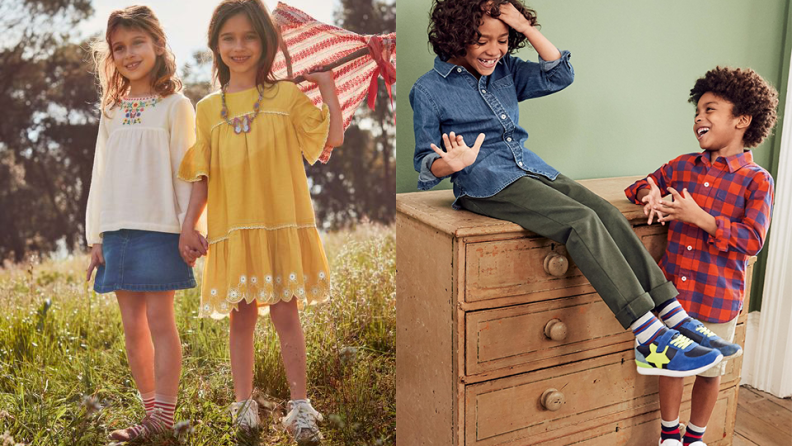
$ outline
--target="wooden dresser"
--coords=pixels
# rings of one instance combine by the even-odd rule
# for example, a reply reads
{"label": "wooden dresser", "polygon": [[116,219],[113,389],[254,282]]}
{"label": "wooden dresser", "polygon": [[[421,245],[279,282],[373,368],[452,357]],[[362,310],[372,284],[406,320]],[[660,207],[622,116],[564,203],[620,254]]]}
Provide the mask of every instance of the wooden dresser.
{"label": "wooden dresser", "polygon": [[[397,445],[480,446],[503,445],[657,445],[660,427],[657,377],[638,376],[634,362],[633,335],[622,327],[571,260],[563,246],[522,229],[518,225],[451,208],[451,190],[397,194]],[[619,208],[655,258],[660,259],[666,244],[666,226],[647,226],[641,209],[624,198],[623,189],[640,177],[580,181]],[[719,398],[704,439],[709,446],[732,445],[742,358],[729,362]],[[688,422],[692,378],[687,378],[680,421]],[[740,316],[735,342],[744,344],[746,311]]]}

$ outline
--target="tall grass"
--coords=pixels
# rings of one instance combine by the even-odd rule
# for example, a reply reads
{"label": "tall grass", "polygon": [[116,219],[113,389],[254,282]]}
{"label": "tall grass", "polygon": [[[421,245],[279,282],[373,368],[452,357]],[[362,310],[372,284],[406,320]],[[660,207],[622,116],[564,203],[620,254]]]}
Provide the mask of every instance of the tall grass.
{"label": "tall grass", "polygon": [[[0,444],[11,437],[25,445],[105,445],[110,431],[138,422],[144,415],[127,364],[121,321],[114,294],[96,295],[84,281],[85,255],[64,260],[35,262],[0,270],[0,435]],[[307,344],[309,398],[326,419],[322,427],[327,445],[383,445],[395,442],[395,236],[393,228],[365,224],[354,230],[324,236],[334,290],[331,302],[309,308],[301,314]],[[161,436],[147,444],[230,445],[243,444],[292,445],[279,426],[289,394],[280,357],[278,338],[269,318],[262,318],[257,326],[254,383],[264,426],[255,436],[236,433],[226,409],[234,401],[228,349],[228,319],[220,321],[196,317],[200,293],[195,289],[177,293],[176,316],[184,351],[183,371],[176,420],[183,421],[180,436]]]}

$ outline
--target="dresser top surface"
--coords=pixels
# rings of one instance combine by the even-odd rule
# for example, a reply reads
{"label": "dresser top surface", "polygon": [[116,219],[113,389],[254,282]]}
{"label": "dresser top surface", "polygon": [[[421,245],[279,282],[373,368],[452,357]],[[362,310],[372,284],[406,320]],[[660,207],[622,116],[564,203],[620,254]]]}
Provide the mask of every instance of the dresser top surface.
{"label": "dresser top surface", "polygon": [[[517,224],[480,215],[464,210],[457,211],[451,207],[454,197],[452,190],[438,190],[425,192],[402,193],[396,195],[397,213],[406,215],[424,223],[440,231],[456,237],[465,237],[481,235],[516,232],[529,233]],[[631,223],[636,223],[645,219],[642,208],[630,202],[624,194],[624,189],[644,176],[628,176],[611,178],[582,180],[578,182],[613,204]]]}

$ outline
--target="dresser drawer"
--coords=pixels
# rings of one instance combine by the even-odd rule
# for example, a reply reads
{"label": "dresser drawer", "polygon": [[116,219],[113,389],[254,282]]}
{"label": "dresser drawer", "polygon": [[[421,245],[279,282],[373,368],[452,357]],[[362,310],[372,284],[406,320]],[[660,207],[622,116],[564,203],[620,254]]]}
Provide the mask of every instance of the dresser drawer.
{"label": "dresser drawer", "polygon": [[[635,406],[634,400],[657,393],[658,378],[639,375],[635,372],[634,356],[631,351],[590,360],[471,385],[465,387],[465,444],[478,446],[509,445],[524,445],[569,435],[586,429],[578,425],[591,421],[592,417],[600,418],[625,412]],[[563,395],[564,403],[555,411],[548,410],[542,404],[542,395],[551,389],[556,389]],[[647,412],[653,409],[647,406]]]}
{"label": "dresser drawer", "polygon": [[[564,245],[542,238],[513,239],[472,243],[467,244],[465,250],[465,302],[476,302],[524,294],[547,292],[588,285],[588,281],[571,259]],[[657,262],[662,257],[666,244],[666,228],[658,225],[636,227],[635,232]]]}
{"label": "dresser drawer", "polygon": [[[570,259],[565,246],[539,237],[472,243],[466,245],[466,269],[465,301],[474,302],[510,296],[555,290],[588,284],[587,280]],[[548,263],[557,258],[555,276],[547,272],[544,265],[547,258]],[[562,267],[565,262],[567,267]]]}
{"label": "dresser drawer", "polygon": [[473,375],[505,369],[503,374],[513,374],[602,355],[603,348],[614,347],[608,353],[632,348],[633,335],[621,327],[607,306],[596,293],[497,309],[466,313],[466,375]]}

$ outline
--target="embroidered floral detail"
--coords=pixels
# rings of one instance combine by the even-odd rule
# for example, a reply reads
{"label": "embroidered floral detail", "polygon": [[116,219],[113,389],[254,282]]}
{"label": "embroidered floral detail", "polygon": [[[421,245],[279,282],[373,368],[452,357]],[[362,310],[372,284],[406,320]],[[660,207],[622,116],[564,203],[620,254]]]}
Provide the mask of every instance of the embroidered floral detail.
{"label": "embroidered floral detail", "polygon": [[147,107],[153,107],[160,101],[160,97],[154,97],[150,98],[130,99],[121,99],[121,107],[124,118],[122,125],[126,125],[141,124],[141,116]]}
{"label": "embroidered floral detail", "polygon": [[[316,301],[321,302],[330,297],[330,285],[328,274],[323,271],[309,275],[292,272],[286,276],[266,274],[263,281],[258,280],[257,276],[251,275],[239,275],[239,283],[223,287],[210,288],[207,293],[203,295],[200,316],[210,316],[214,318],[222,318],[238,307],[239,302],[245,301],[249,303],[256,300],[263,305],[262,309],[266,312],[266,306],[282,301],[289,301],[296,297],[301,306]],[[225,293],[225,298],[219,297]],[[299,281],[300,276],[305,280]]]}

